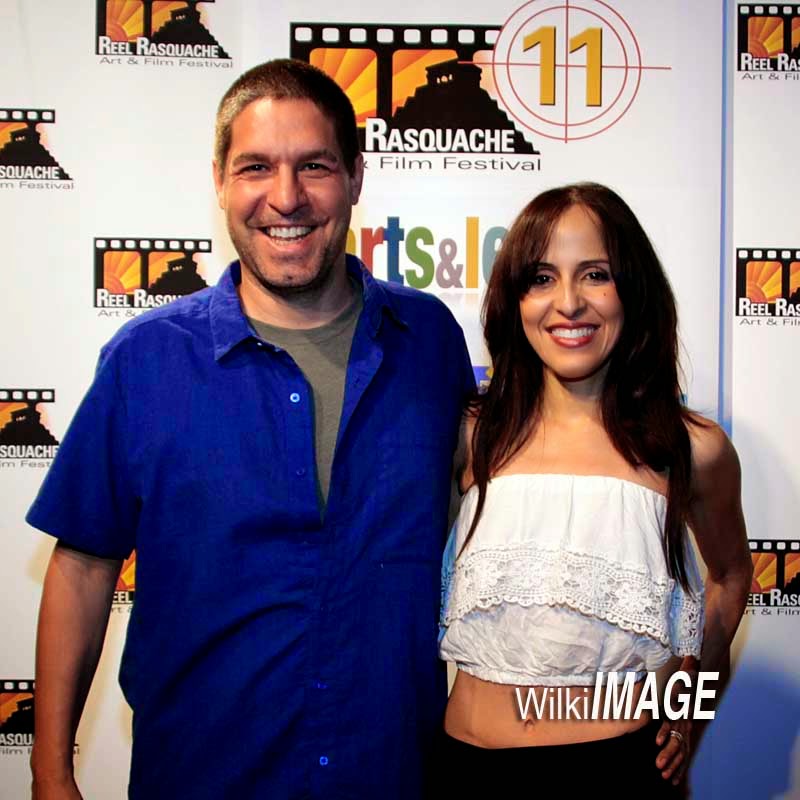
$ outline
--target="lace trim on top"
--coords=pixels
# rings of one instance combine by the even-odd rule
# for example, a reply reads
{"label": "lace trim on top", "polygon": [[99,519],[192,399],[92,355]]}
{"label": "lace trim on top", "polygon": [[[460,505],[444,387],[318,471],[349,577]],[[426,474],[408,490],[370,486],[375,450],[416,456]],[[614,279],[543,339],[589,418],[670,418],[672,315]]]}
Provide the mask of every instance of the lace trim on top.
{"label": "lace trim on top", "polygon": [[566,606],[579,612],[608,622],[628,631],[651,636],[679,656],[700,655],[704,615],[703,592],[690,596],[673,579],[656,579],[639,567],[615,563],[596,555],[558,550],[547,550],[528,544],[480,551],[463,556],[455,568],[443,570],[441,623],[445,628],[475,609],[486,609],[505,603],[513,603],[525,607],[535,605]]}
{"label": "lace trim on top", "polygon": [[626,480],[602,476],[515,474],[491,480],[483,515],[467,550],[455,561],[472,519],[477,499],[475,486],[466,493],[446,550],[442,574],[442,637],[446,636],[448,627],[474,611],[509,603],[525,607],[536,605],[565,607],[609,623],[632,633],[650,636],[679,656],[700,654],[704,620],[704,594],[693,549],[687,541],[686,554],[687,573],[693,593],[686,592],[667,572],[661,541],[667,499],[656,491]]}

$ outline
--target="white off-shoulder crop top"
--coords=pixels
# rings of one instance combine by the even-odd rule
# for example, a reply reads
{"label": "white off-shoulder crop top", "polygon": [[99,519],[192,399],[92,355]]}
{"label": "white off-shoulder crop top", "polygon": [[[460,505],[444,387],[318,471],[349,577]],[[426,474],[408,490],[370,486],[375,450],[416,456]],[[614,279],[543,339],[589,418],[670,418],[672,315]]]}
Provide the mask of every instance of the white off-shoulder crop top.
{"label": "white off-shoulder crop top", "polygon": [[686,566],[692,593],[687,593],[669,576],[661,541],[667,499],[660,493],[636,483],[614,477],[555,474],[512,474],[491,479],[481,520],[465,551],[457,558],[472,521],[477,503],[477,487],[472,487],[465,495],[445,552],[442,579],[442,608],[440,624],[440,656],[480,679],[505,684],[528,685],[594,685],[597,671],[637,671],[637,678],[663,665],[672,654],[700,656],[705,600],[693,547],[686,541]]}

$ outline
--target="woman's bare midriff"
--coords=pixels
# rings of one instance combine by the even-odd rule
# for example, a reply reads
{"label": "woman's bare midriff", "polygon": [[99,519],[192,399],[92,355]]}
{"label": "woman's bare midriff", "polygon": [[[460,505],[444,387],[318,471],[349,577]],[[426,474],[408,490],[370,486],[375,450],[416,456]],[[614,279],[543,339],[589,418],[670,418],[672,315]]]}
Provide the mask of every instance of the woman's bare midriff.
{"label": "woman's bare midriff", "polygon": [[[483,748],[500,748],[568,744],[609,738],[633,732],[649,723],[652,715],[645,713],[638,719],[623,720],[605,719],[550,718],[550,700],[553,699],[553,709],[557,711],[558,688],[561,694],[562,718],[567,698],[579,698],[579,703],[574,707],[583,718],[584,701],[586,697],[586,708],[592,709],[595,687],[574,686],[568,687],[516,686],[486,682],[459,670],[450,697],[445,716],[445,731],[454,738]],[[520,705],[525,706],[529,688],[535,692],[541,708],[546,710],[540,717],[534,711],[533,701],[529,703],[527,719],[522,719]],[[635,709],[644,684],[642,680],[634,685],[631,707]],[[599,708],[603,708],[604,697],[601,696]],[[518,687],[521,700],[516,698]]]}

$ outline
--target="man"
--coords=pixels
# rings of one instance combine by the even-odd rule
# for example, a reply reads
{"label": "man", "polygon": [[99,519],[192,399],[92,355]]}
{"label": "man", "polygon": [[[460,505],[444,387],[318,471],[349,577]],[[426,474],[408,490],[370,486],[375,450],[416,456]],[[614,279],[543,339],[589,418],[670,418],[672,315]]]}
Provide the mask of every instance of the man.
{"label": "man", "polygon": [[421,796],[426,762],[445,702],[444,673],[435,656],[440,564],[448,510],[449,474],[463,400],[473,384],[463,336],[449,312],[433,297],[377,281],[344,249],[352,207],[358,200],[363,176],[354,113],[344,93],[323,73],[301,62],[282,60],[256,67],[238,79],[220,102],[213,179],[239,257],[216,285],[127,323],[104,349],[93,385],[77,414],[27,520],[59,538],[47,572],[39,622],[34,790],[41,799],[80,797],[72,775],[71,744],[100,651],[120,561],[137,549],[137,588],[119,680],[134,713],[130,797],[145,799],[415,798]]}

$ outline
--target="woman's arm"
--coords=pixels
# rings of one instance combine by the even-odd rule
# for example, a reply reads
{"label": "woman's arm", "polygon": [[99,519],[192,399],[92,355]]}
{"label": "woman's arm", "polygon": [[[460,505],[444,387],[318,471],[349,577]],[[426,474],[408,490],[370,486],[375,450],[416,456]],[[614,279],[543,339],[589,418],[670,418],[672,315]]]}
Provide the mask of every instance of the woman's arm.
{"label": "woman's arm", "polygon": [[[715,709],[730,672],[730,646],[745,609],[753,572],[741,503],[741,472],[737,454],[729,439],[719,426],[706,420],[700,419],[689,427],[692,450],[692,497],[689,514],[689,523],[707,569],[703,644],[700,661],[692,657],[684,658],[680,668],[695,675],[697,670],[719,672],[714,705]],[[686,721],[664,722],[656,741],[665,747],[658,756],[657,763],[664,777],[678,784],[690,763],[687,756],[697,743],[705,723]],[[670,735],[671,730],[681,734],[683,741]]]}
{"label": "woman's arm", "polygon": [[690,435],[692,442],[693,497],[691,502],[689,523],[707,569],[705,613],[705,622],[700,667],[702,671],[719,671],[723,676],[727,669],[730,646],[746,607],[753,571],[741,502],[741,471],[736,451],[725,433],[715,423],[702,426],[690,426]]}

